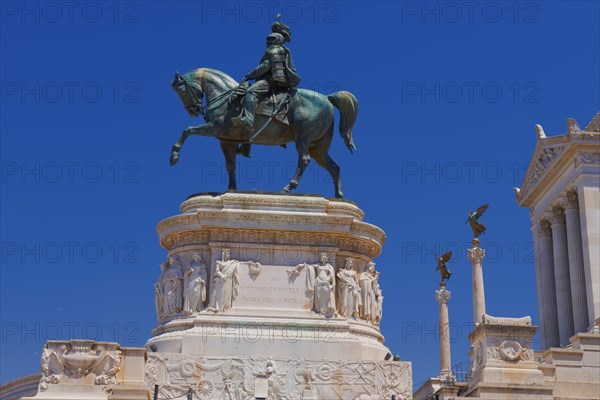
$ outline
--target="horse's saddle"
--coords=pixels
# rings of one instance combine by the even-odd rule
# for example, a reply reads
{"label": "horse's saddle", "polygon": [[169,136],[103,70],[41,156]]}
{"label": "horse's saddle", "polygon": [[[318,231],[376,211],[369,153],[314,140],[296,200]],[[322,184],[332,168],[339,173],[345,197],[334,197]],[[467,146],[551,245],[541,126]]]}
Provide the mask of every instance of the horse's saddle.
{"label": "horse's saddle", "polygon": [[291,91],[276,91],[260,101],[256,110],[256,114],[258,114],[270,117],[277,106],[279,109],[273,117],[276,120],[284,124],[289,125],[288,117],[287,116],[289,108],[289,101],[296,90]]}
{"label": "horse's saddle", "polygon": [[289,107],[290,92],[278,91],[269,95],[261,100],[256,108],[256,114],[264,115],[270,117],[277,106],[279,108],[273,118],[282,123],[288,125],[290,124],[288,120],[287,115]]}

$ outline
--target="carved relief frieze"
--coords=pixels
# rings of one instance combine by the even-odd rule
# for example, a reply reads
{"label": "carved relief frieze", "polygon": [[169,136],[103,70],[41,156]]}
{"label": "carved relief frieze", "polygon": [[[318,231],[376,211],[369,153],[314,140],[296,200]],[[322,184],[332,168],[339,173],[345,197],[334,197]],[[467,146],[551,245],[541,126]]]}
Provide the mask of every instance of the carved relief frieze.
{"label": "carved relief frieze", "polygon": [[300,359],[275,359],[268,357],[245,357],[220,359],[171,353],[151,353],[148,358],[145,377],[146,384],[150,386],[159,385],[159,398],[173,398],[185,395],[191,387],[196,397],[203,400],[220,399],[245,400],[254,398],[257,376],[268,382],[268,398],[273,400],[311,398],[343,398],[344,392],[350,390],[355,396],[366,395],[388,400],[394,395],[399,399],[412,399],[411,366],[406,362],[340,361],[315,361]]}

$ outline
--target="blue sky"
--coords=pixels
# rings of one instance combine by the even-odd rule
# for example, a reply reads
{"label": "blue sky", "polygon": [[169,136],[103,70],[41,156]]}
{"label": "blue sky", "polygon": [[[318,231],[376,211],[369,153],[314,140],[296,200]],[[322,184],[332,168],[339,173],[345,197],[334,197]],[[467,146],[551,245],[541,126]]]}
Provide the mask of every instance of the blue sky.
{"label": "blue sky", "polygon": [[[489,228],[481,243],[489,251],[484,266],[488,314],[502,316],[537,315],[532,243],[528,211],[517,206],[511,187],[520,185],[535,145],[534,124],[541,123],[548,135],[564,134],[566,117],[575,117],[584,127],[599,109],[599,3],[591,1],[487,2],[334,2],[259,2],[181,1],[48,3],[3,1],[1,5],[1,225],[2,238],[0,383],[38,372],[41,349],[46,339],[88,338],[115,341],[127,346],[143,346],[155,323],[153,284],[166,253],[159,245],[154,227],[162,219],[177,213],[179,204],[192,192],[225,190],[224,165],[216,139],[193,137],[185,144],[177,167],[168,167],[169,149],[184,128],[202,122],[187,115],[169,85],[174,73],[205,66],[219,69],[240,80],[261,58],[274,13],[281,12],[294,33],[290,46],[303,86],[326,93],[345,89],[355,94],[361,106],[353,137],[359,150],[351,157],[337,133],[330,153],[341,167],[345,196],[365,210],[365,220],[387,231],[383,253],[376,260],[385,299],[382,329],[388,347],[404,360],[412,360],[414,387],[438,372],[437,307],[434,294],[438,281],[433,254],[453,249],[450,312],[453,327],[452,363],[468,362],[468,335],[472,318],[470,265],[465,255],[472,234],[465,222],[467,212],[485,202],[492,204],[483,219]],[[239,189],[280,190],[287,182],[296,150],[254,146],[251,160],[241,160]],[[298,192],[334,194],[328,176],[313,163],[305,174]]]}

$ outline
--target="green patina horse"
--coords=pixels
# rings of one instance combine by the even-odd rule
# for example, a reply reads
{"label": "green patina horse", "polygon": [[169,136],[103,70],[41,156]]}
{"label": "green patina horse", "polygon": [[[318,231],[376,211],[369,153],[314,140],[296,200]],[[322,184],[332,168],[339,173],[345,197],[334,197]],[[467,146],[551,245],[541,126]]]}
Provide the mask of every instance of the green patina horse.
{"label": "green patina horse", "polygon": [[[341,118],[339,130],[346,146],[352,153],[355,148],[352,138],[352,130],[358,111],[358,102],[350,92],[340,91],[327,96],[310,90],[300,89],[293,89],[289,92],[290,96],[287,115],[288,125],[273,118],[268,124],[269,116],[257,115],[254,121],[254,131],[260,133],[255,137],[246,131],[231,125],[231,118],[240,114],[239,90],[238,83],[228,75],[220,71],[207,68],[200,68],[181,75],[176,73],[172,86],[179,96],[189,114],[194,117],[203,116],[207,123],[185,129],[177,142],[173,145],[170,160],[171,166],[178,162],[180,149],[189,135],[197,135],[213,137],[219,139],[225,159],[229,177],[228,190],[236,190],[236,156],[240,145],[256,144],[281,146],[291,142],[295,142],[298,155],[298,165],[294,176],[282,191],[287,192],[296,188],[312,157],[320,166],[327,170],[333,179],[336,198],[343,198],[340,176],[340,168],[331,158],[328,153],[332,141],[334,128],[334,106],[339,109]],[[203,109],[202,102],[204,97],[207,103]]]}

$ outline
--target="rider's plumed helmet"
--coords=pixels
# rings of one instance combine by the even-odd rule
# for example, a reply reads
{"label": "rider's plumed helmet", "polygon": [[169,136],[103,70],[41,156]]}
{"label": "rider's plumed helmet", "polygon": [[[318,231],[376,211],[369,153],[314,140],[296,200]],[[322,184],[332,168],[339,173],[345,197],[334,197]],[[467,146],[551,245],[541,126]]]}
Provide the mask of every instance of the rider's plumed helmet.
{"label": "rider's plumed helmet", "polygon": [[276,15],[276,21],[272,24],[271,28],[273,33],[278,33],[282,35],[284,42],[284,43],[292,41],[291,40],[291,32],[290,27],[280,22],[281,14]]}
{"label": "rider's plumed helmet", "polygon": [[267,36],[267,43],[270,45],[275,45],[273,44],[282,45],[284,42],[284,38],[281,34],[277,33],[272,33]]}

